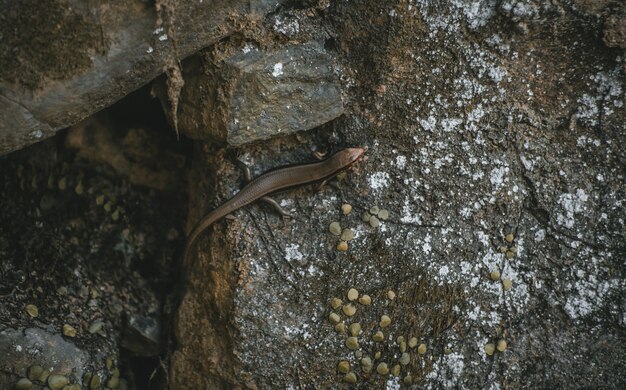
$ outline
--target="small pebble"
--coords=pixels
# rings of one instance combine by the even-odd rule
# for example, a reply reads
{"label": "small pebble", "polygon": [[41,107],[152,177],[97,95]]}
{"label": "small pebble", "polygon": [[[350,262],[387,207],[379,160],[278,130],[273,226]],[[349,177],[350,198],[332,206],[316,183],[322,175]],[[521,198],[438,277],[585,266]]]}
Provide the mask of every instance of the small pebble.
{"label": "small pebble", "polygon": [[45,383],[50,375],[50,371],[46,369],[44,369],[39,377],[39,381],[43,383]]}
{"label": "small pebble", "polygon": [[339,315],[335,313],[331,313],[328,318],[329,322],[334,325],[338,324],[341,320],[341,319]]}
{"label": "small pebble", "polygon": [[405,342],[405,340],[404,336],[398,336],[396,340],[396,343],[399,344],[403,342],[404,340]]}
{"label": "small pebble", "polygon": [[343,360],[339,362],[337,368],[338,372],[345,374],[349,372],[350,372],[350,364],[347,360]]}
{"label": "small pebble", "polygon": [[493,343],[489,343],[485,345],[484,350],[486,354],[490,356],[494,354],[495,350],[495,346]]}
{"label": "small pebble", "polygon": [[347,228],[343,230],[341,234],[340,239],[344,241],[349,241],[353,239],[354,237],[354,233],[352,229],[348,228]]}
{"label": "small pebble", "polygon": [[346,331],[346,327],[344,322],[341,322],[337,324],[336,323],[335,328],[334,328],[337,333],[344,334]]}
{"label": "small pebble", "polygon": [[386,375],[389,373],[389,369],[386,363],[382,362],[377,366],[377,370],[378,374],[382,375]]}
{"label": "small pebble", "polygon": [[329,230],[333,235],[338,236],[341,234],[341,227],[339,222],[332,222],[329,226]]}
{"label": "small pebble", "polygon": [[31,389],[33,385],[31,381],[27,378],[20,378],[15,384],[14,388],[17,390],[27,390]]}
{"label": "small pebble", "polygon": [[68,178],[64,177],[63,178],[59,180],[58,185],[59,190],[65,190],[67,187],[67,179]]}
{"label": "small pebble", "polygon": [[403,340],[400,344],[400,350],[402,353],[406,352],[407,348],[407,343],[404,341]]}
{"label": "small pebble", "polygon": [[339,242],[336,248],[339,251],[347,251],[348,249],[348,243],[346,241],[343,241]]}
{"label": "small pebble", "polygon": [[98,195],[100,196],[96,197],[96,203],[98,206],[102,206],[104,203],[105,198],[104,195]]}
{"label": "small pebble", "polygon": [[353,384],[357,382],[357,378],[355,373],[351,372],[350,372],[346,374],[345,375],[343,379],[346,383],[351,383]]}
{"label": "small pebble", "polygon": [[48,376],[47,382],[50,389],[55,390],[59,390],[69,383],[69,381],[66,376],[55,374]]}
{"label": "small pebble", "polygon": [[354,323],[349,326],[349,328],[350,334],[353,336],[357,336],[360,334],[361,330],[361,324],[359,323]]}
{"label": "small pebble", "polygon": [[400,359],[400,364],[404,365],[408,365],[410,362],[410,357],[409,353],[403,352]]}
{"label": "small pebble", "polygon": [[32,318],[36,318],[38,315],[38,307],[32,304],[28,304],[26,307],[26,311]]}
{"label": "small pebble", "polygon": [[363,356],[363,352],[359,350],[358,350],[354,352],[355,357],[358,359],[359,359]]}
{"label": "small pebble", "polygon": [[370,305],[371,303],[371,298],[369,295],[363,294],[359,299],[359,303],[363,305]]}
{"label": "small pebble", "polygon": [[356,307],[352,304],[351,303],[344,305],[342,308],[343,313],[348,316],[350,317],[354,315],[356,312]]}
{"label": "small pebble", "polygon": [[388,290],[387,293],[387,298],[390,300],[394,300],[396,296],[396,293],[392,290]]}
{"label": "small pebble", "polygon": [[363,372],[367,373],[371,372],[371,371],[373,367],[372,361],[369,357],[365,357],[360,360],[360,361]]}
{"label": "small pebble", "polygon": [[388,210],[384,209],[383,209],[378,212],[380,213],[377,213],[378,218],[379,218],[382,220],[388,220],[389,216],[389,214]]}
{"label": "small pebble", "polygon": [[499,249],[500,253],[502,253],[503,254],[507,252],[508,248],[505,246],[500,246]]}
{"label": "small pebble", "polygon": [[119,219],[120,215],[120,210],[118,207],[111,215],[111,217],[113,221],[117,221]]}
{"label": "small pebble", "polygon": [[376,215],[378,214],[380,210],[378,206],[374,206],[369,209],[371,210],[369,210],[372,215]]}
{"label": "small pebble", "polygon": [[392,377],[393,376],[398,377],[400,374],[401,370],[401,366],[397,364],[391,370]]}
{"label": "small pebble", "polygon": [[410,374],[406,376],[405,376],[403,380],[404,384],[409,385],[413,384],[412,383],[412,378]]}
{"label": "small pebble", "polygon": [[506,292],[512,288],[512,280],[510,279],[504,279],[502,282],[503,287]]}
{"label": "small pebble", "polygon": [[381,328],[385,328],[391,324],[391,320],[389,316],[385,315],[382,315],[380,320],[379,325]]}
{"label": "small pebble", "polygon": [[94,334],[99,332],[103,327],[105,322],[98,320],[96,321],[95,321],[89,326],[88,331],[90,334]]}
{"label": "small pebble", "polygon": [[82,195],[84,192],[84,186],[82,181],[79,181],[79,182],[76,186],[74,190],[77,195]]}
{"label": "small pebble", "polygon": [[68,337],[75,337],[76,335],[76,329],[70,325],[68,324],[64,324],[63,327],[63,334]]}
{"label": "small pebble", "polygon": [[492,281],[498,281],[500,279],[501,275],[499,271],[497,270],[495,270],[490,273],[490,277]]}
{"label": "small pebble", "polygon": [[359,348],[359,345],[357,337],[348,337],[345,342],[346,347],[352,350]]}
{"label": "small pebble", "polygon": [[38,365],[34,365],[28,368],[27,376],[31,381],[38,380],[41,375],[43,371],[42,367]]}
{"label": "small pebble", "polygon": [[338,309],[342,304],[343,303],[341,299],[334,297],[336,298],[332,298],[330,302],[330,306],[334,309]]}
{"label": "small pebble", "polygon": [[57,289],[57,293],[61,295],[65,295],[69,292],[68,291],[67,287],[63,286],[62,286]]}
{"label": "small pebble", "polygon": [[354,288],[350,288],[347,294],[347,296],[349,301],[353,301],[357,299],[359,295],[359,291]]}
{"label": "small pebble", "polygon": [[91,380],[89,384],[90,389],[94,390],[99,388],[101,384],[101,379],[99,375],[97,374],[96,374],[91,377]]}
{"label": "small pebble", "polygon": [[512,243],[514,239],[514,235],[510,233],[505,236],[505,240],[509,243]]}
{"label": "small pebble", "polygon": [[375,353],[374,358],[377,360],[381,358],[381,352],[379,351]]}
{"label": "small pebble", "polygon": [[509,250],[505,253],[506,258],[510,259],[514,257],[515,255],[515,253]]}
{"label": "small pebble", "polygon": [[517,247],[515,246],[511,246],[509,250],[515,254],[517,253]]}
{"label": "small pebble", "polygon": [[450,348],[446,348],[448,347],[444,348],[444,354],[447,355],[451,354],[452,353],[452,349]]}
{"label": "small pebble", "polygon": [[114,390],[119,388],[120,379],[119,376],[114,376],[110,378],[107,383],[107,387],[108,389],[112,389]]}
{"label": "small pebble", "polygon": [[352,210],[352,206],[349,204],[344,204],[341,206],[342,212],[345,216],[346,215],[350,214]]}
{"label": "small pebble", "polygon": [[413,337],[409,340],[408,345],[410,348],[414,348],[416,347],[418,343],[418,339],[415,337]]}
{"label": "small pebble", "polygon": [[382,331],[378,331],[372,336],[372,340],[378,342],[380,342],[384,340],[384,335]]}
{"label": "small pebble", "polygon": [[420,344],[417,350],[418,354],[423,355],[426,353],[427,349],[427,348],[426,344],[422,343],[423,344]]}
{"label": "small pebble", "polygon": [[380,226],[380,222],[377,217],[373,216],[369,219],[370,226],[374,228],[378,228]]}
{"label": "small pebble", "polygon": [[497,346],[497,350],[501,352],[503,352],[505,351],[507,347],[507,343],[504,339],[500,339],[498,342]]}
{"label": "small pebble", "polygon": [[364,212],[362,215],[362,221],[365,222],[369,222],[369,221],[372,216],[369,212]]}

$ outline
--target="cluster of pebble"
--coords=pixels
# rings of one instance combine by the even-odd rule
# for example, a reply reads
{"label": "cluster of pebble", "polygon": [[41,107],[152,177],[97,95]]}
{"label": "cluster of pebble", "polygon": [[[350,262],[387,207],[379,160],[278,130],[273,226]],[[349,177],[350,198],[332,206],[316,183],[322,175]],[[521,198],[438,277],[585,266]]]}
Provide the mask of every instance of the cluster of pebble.
{"label": "cluster of pebble", "polygon": [[[335,248],[339,251],[347,251],[349,248],[348,242],[352,240],[355,236],[354,231],[349,228],[342,228],[340,222],[334,221],[329,226],[330,233],[340,238],[340,241]],[[362,218],[363,222],[369,223],[371,227],[376,228],[380,227],[380,220],[387,220],[389,217],[389,212],[384,209],[380,210],[378,206],[374,206],[368,211],[364,212]],[[343,215],[349,215],[352,211],[352,206],[349,204],[343,204],[341,208]]]}
{"label": "cluster of pebble", "polygon": [[[505,244],[499,247],[499,251],[509,259],[514,257],[517,253],[517,248],[514,244],[515,237],[512,233],[508,233],[504,238]],[[504,338],[500,338],[496,343],[487,343],[484,347],[484,351],[488,356],[492,356],[496,350],[503,353],[507,347],[507,343]],[[490,279],[495,282],[501,281],[504,290],[507,291],[511,290],[513,284],[511,279],[507,278],[501,279],[501,272],[497,269],[490,272]]]}
{"label": "cluster of pebble", "polygon": [[[361,347],[361,342],[367,343],[369,339],[375,343],[382,343],[393,338],[385,334],[392,322],[391,317],[384,313],[376,324],[378,329],[363,330],[360,322],[354,322],[347,325],[346,321],[350,320],[357,314],[357,302],[365,308],[372,304],[372,298],[366,294],[361,294],[354,288],[350,288],[347,293],[348,302],[344,303],[340,298],[335,297],[331,299],[330,305],[333,310],[327,318],[338,334],[347,336],[344,342],[345,347],[354,352],[354,357],[360,368],[360,375],[365,379],[369,378],[375,373],[381,376],[392,375],[399,378],[405,370],[403,381],[406,385],[413,383],[413,379],[407,368],[411,360],[410,350],[414,349],[419,356],[427,353],[427,346],[423,343],[419,344],[417,337],[406,338],[402,336],[397,337],[395,341],[399,349],[399,358],[391,356],[384,357],[380,350],[373,353],[373,357],[368,356]],[[356,383],[358,379],[357,370],[352,367],[349,360],[340,360],[337,365],[337,371],[342,375],[341,380],[348,383]],[[396,297],[394,290],[387,290],[386,297],[389,301],[393,301]],[[371,349],[391,350],[381,347]],[[388,360],[393,360],[395,364],[388,364]],[[346,319],[342,319],[341,312],[345,315]]]}
{"label": "cluster of pebble", "polygon": [[[27,376],[18,380],[13,387],[17,390],[31,390],[35,385],[38,389],[40,385],[53,390],[71,390],[92,389],[90,390],[100,389],[102,384],[102,379],[100,375],[96,374],[93,375],[89,373],[85,374],[82,381],[83,385],[76,383],[70,385],[70,380],[67,376],[59,374],[54,374],[38,365],[33,365],[27,369]],[[123,390],[127,388],[126,380],[120,378],[120,371],[116,368],[111,370],[111,376],[106,385],[106,389],[118,389]],[[112,368],[112,362],[109,358],[107,361],[107,367]]]}
{"label": "cluster of pebble", "polygon": [[[103,382],[102,377],[98,374],[85,374],[82,381],[83,385],[76,383],[70,385],[70,379],[64,375],[52,373],[48,370],[43,368],[39,365],[33,365],[27,369],[27,373],[26,377],[20,378],[15,384],[15,389],[22,390],[28,390],[33,388],[37,384],[46,385],[53,390],[69,390],[92,389],[100,389]],[[126,389],[127,385],[126,381],[120,378],[120,373],[119,369],[113,367],[113,360],[109,358],[106,361],[106,366],[110,373],[110,377],[106,384],[106,389]],[[104,330],[104,321],[96,320],[88,327],[87,331],[91,334],[103,334]],[[77,329],[67,323],[62,326],[62,332],[64,336],[74,338],[77,334]],[[33,304],[28,304],[25,308],[26,313],[32,318],[37,318],[39,315],[39,308]],[[62,286],[59,290],[64,289]]]}

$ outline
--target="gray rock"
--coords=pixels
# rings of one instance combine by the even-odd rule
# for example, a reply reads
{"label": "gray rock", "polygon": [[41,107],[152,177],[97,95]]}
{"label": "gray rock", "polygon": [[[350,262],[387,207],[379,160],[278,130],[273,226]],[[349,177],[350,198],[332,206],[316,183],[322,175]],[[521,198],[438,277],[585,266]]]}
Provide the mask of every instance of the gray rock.
{"label": "gray rock", "polygon": [[[314,44],[299,46],[289,45],[273,51],[263,51],[250,48],[239,52],[208,72],[203,71],[210,64],[199,64],[200,60],[196,59],[185,65],[183,74],[186,81],[178,111],[179,130],[192,138],[215,141],[235,146],[315,128],[343,114],[343,105],[340,85],[334,71],[332,58],[321,48]],[[166,102],[165,90],[160,87],[160,97]]]}
{"label": "gray rock", "polygon": [[84,368],[89,359],[89,354],[71,342],[62,337],[60,333],[50,333],[43,329],[36,328],[16,329],[6,328],[0,331],[0,357],[0,388],[12,388],[16,380],[13,376],[6,374],[12,372],[26,377],[28,367],[36,364],[49,370],[53,373],[72,377],[76,379],[82,378]]}
{"label": "gray rock", "polygon": [[56,0],[47,5],[1,0],[0,38],[0,154],[37,142],[111,104],[159,75],[170,58],[181,59],[217,41],[232,32],[237,23],[232,23],[234,16],[245,17],[252,12],[261,15],[275,8],[279,0],[215,2],[181,1],[175,3],[173,25],[157,27],[155,6],[150,2],[117,2],[103,5],[75,0]]}
{"label": "gray rock", "polygon": [[159,352],[159,337],[160,327],[158,322],[155,318],[146,316],[132,315],[128,320],[121,339],[120,344],[127,349],[139,356],[156,356]]}

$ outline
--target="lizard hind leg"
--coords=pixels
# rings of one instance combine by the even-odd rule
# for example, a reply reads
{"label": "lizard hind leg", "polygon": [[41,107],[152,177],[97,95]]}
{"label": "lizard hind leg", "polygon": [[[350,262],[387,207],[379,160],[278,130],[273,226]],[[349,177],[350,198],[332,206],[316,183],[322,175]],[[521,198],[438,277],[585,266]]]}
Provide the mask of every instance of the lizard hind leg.
{"label": "lizard hind leg", "polygon": [[[282,208],[275,200],[268,196],[260,197],[260,200],[268,204],[279,214],[280,214],[284,222],[286,218],[292,217],[291,215]],[[242,171],[245,184],[249,183],[252,179],[251,169],[244,163],[237,158],[236,163]]]}

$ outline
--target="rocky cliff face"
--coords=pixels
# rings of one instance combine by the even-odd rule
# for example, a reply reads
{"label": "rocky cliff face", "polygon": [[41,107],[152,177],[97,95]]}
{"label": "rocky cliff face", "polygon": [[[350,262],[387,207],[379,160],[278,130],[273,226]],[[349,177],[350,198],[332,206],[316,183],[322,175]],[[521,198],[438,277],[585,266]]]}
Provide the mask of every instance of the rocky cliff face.
{"label": "rocky cliff face", "polygon": [[[180,73],[172,71],[132,97],[39,145],[4,157],[0,163],[4,179],[1,207],[0,348],[10,348],[13,358],[2,365],[2,379],[9,385],[25,378],[43,384],[28,368],[38,365],[85,387],[97,376],[104,385],[116,377],[125,386],[144,388],[411,388],[502,388],[569,387],[624,388],[626,305],[624,298],[625,208],[624,7],[616,1],[452,1],[448,2],[395,1],[259,3],[254,12],[225,13],[228,29],[178,64]],[[274,197],[291,216],[285,220],[262,204],[254,204],[215,224],[204,233],[187,264],[179,256],[185,236],[201,217],[237,192],[244,183],[237,159],[247,164],[256,175],[279,166],[313,161],[312,151],[327,152],[349,146],[368,146],[366,160],[323,186],[303,186]],[[81,351],[49,367],[49,351],[17,348],[45,330],[47,339]],[[154,100],[133,117],[133,105],[146,100],[150,88],[167,114],[163,116]],[[181,47],[194,34],[175,33]],[[182,142],[165,123],[176,124]],[[128,85],[140,82],[130,74]]]}

